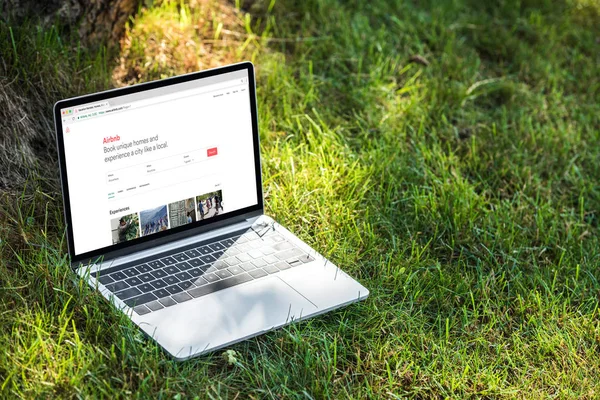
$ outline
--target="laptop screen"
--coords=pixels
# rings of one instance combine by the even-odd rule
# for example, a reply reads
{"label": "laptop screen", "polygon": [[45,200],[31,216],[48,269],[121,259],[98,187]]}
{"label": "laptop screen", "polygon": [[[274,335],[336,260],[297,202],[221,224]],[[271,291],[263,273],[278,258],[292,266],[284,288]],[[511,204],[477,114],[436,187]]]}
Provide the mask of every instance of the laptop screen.
{"label": "laptop screen", "polygon": [[248,69],[244,69],[159,87],[148,90],[140,90],[95,101],[56,109],[60,115],[64,153],[63,180],[66,173],[72,240],[71,251],[75,256],[125,243],[141,242],[144,238],[164,236],[166,232],[207,224],[223,216],[259,204],[259,195],[253,133],[251,94]]}

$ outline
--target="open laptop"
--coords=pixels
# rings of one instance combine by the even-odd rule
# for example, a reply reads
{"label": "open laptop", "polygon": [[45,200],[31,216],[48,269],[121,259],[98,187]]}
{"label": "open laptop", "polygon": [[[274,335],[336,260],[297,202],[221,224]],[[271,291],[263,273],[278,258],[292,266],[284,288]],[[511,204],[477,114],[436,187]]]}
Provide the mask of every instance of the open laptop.
{"label": "open laptop", "polygon": [[137,326],[176,359],[184,360],[254,336],[297,320],[305,319],[366,298],[368,290],[264,213],[254,72],[253,64],[246,62],[220,68],[60,101],[54,107],[56,132],[69,253],[73,269],[117,308],[126,313]]}

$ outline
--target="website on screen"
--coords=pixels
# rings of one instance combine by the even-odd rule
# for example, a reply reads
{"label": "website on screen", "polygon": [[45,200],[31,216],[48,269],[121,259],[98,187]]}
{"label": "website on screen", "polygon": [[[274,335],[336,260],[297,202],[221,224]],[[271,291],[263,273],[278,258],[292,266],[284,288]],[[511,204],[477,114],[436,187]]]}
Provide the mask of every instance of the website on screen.
{"label": "website on screen", "polygon": [[74,245],[76,255],[146,236],[258,204],[256,185],[249,89],[247,74],[239,72],[221,75],[220,80],[202,85],[184,83],[122,97],[61,110]]}

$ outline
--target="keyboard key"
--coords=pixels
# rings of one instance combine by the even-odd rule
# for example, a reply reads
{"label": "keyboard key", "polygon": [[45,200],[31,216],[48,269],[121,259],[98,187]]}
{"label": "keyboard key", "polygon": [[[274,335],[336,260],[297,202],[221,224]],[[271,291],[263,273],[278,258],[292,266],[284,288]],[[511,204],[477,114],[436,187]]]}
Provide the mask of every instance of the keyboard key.
{"label": "keyboard key", "polygon": [[237,275],[244,272],[244,270],[239,266],[234,266],[229,268],[228,269],[228,270],[231,274],[236,275]]}
{"label": "keyboard key", "polygon": [[247,262],[251,260],[252,259],[249,255],[245,253],[242,253],[238,255],[237,254],[236,258],[243,262]]}
{"label": "keyboard key", "polygon": [[253,264],[257,267],[262,267],[268,264],[262,259],[254,259],[256,260],[252,260],[252,264]]}
{"label": "keyboard key", "polygon": [[135,288],[129,288],[115,294],[119,299],[124,300],[136,296],[141,295],[142,293],[139,289]]}
{"label": "keyboard key", "polygon": [[200,252],[202,255],[206,255],[211,253],[213,251],[207,246],[203,246],[195,249]]}
{"label": "keyboard key", "polygon": [[272,255],[269,255],[263,258],[263,260],[269,264],[272,264],[279,261],[280,260],[276,257]]}
{"label": "keyboard key", "polygon": [[270,274],[276,273],[280,271],[279,270],[275,265],[268,265],[264,267],[263,266],[263,270]]}
{"label": "keyboard key", "polygon": [[144,283],[137,277],[127,278],[126,281],[127,283],[132,286],[136,286],[142,283]]}
{"label": "keyboard key", "polygon": [[180,253],[173,256],[172,256],[176,261],[181,262],[182,262],[189,259],[190,257],[183,253]]}
{"label": "keyboard key", "polygon": [[206,280],[201,277],[199,277],[191,280],[195,286],[200,286],[204,285],[208,283]]}
{"label": "keyboard key", "polygon": [[145,293],[152,292],[155,288],[150,284],[149,283],[145,283],[136,287],[143,293]]}
{"label": "keyboard key", "polygon": [[157,279],[159,280],[156,280],[149,283],[155,288],[158,289],[163,288],[169,285],[161,279]]}
{"label": "keyboard key", "polygon": [[277,234],[271,236],[271,239],[276,242],[282,242],[286,240],[281,236],[282,235]]}
{"label": "keyboard key", "polygon": [[195,268],[188,271],[187,272],[194,277],[199,277],[203,274],[202,270],[198,268]]}
{"label": "keyboard key", "polygon": [[167,307],[178,304],[178,303],[169,297],[164,297],[166,298],[162,298],[158,301],[164,306]]}
{"label": "keyboard key", "polygon": [[166,289],[162,288],[152,292],[159,298],[165,297],[170,295],[170,294]]}
{"label": "keyboard key", "polygon": [[147,307],[152,311],[156,311],[161,309],[165,307],[158,301],[153,301],[145,305]]}
{"label": "keyboard key", "polygon": [[125,279],[128,277],[122,272],[118,271],[109,275],[114,281],[120,281]]}
{"label": "keyboard key", "polygon": [[226,259],[225,258],[225,262],[230,266],[233,266],[241,263],[239,259],[237,259],[237,255],[236,257],[230,257]]}
{"label": "keyboard key", "polygon": [[162,279],[164,280],[164,281],[170,285],[171,285],[175,284],[179,282],[179,278],[178,280],[175,276],[168,276]]}
{"label": "keyboard key", "polygon": [[161,261],[166,265],[172,265],[176,263],[177,261],[172,257],[165,257],[160,260]]}
{"label": "keyboard key", "polygon": [[248,252],[248,255],[254,259],[255,259],[259,258],[263,256],[263,253],[260,251],[255,249]]}
{"label": "keyboard key", "polygon": [[184,281],[178,284],[183,290],[186,290],[194,286],[193,282],[188,280],[189,281]]}
{"label": "keyboard key", "polygon": [[302,255],[305,254],[303,251],[297,248],[292,248],[294,249],[289,249],[275,254],[275,258],[276,257],[280,260],[285,260],[297,257]]}
{"label": "keyboard key", "polygon": [[221,290],[243,283],[250,281],[253,279],[251,276],[246,273],[237,275],[230,278],[196,288],[189,290],[189,294],[195,298],[203,296]]}
{"label": "keyboard key", "polygon": [[294,259],[287,260],[287,263],[291,265],[292,267],[296,267],[303,264],[298,258],[294,258]]}
{"label": "keyboard key", "polygon": [[143,305],[142,305],[135,307],[134,310],[138,315],[143,315],[151,312],[148,308]]}
{"label": "keyboard key", "polygon": [[266,255],[270,255],[276,252],[276,250],[269,246],[265,246],[267,247],[262,247],[259,249],[262,253]]}
{"label": "keyboard key", "polygon": [[249,242],[248,245],[253,249],[258,249],[264,246],[264,242],[261,240],[256,240],[258,241]]}
{"label": "keyboard key", "polygon": [[166,265],[161,262],[162,261],[156,260],[154,261],[150,261],[148,264],[150,267],[154,269],[163,267]]}
{"label": "keyboard key", "polygon": [[219,270],[213,266],[211,266],[207,269],[206,269],[205,273],[213,273]]}
{"label": "keyboard key", "polygon": [[232,276],[232,272],[231,274],[228,270],[220,270],[215,272],[216,275],[221,278],[224,279],[228,277]]}
{"label": "keyboard key", "polygon": [[266,272],[261,269],[258,269],[254,270],[249,272],[249,273],[253,278],[257,279],[268,275]]}
{"label": "keyboard key", "polygon": [[182,272],[175,274],[175,276],[182,281],[192,279],[192,275],[191,275],[186,272]]}
{"label": "keyboard key", "polygon": [[163,269],[168,275],[172,275],[176,273],[180,272],[180,271],[177,267],[173,266],[168,266]]}
{"label": "keyboard key", "polygon": [[[257,268],[253,263],[248,262],[240,265],[241,268],[245,271],[249,271],[253,270]],[[233,268],[235,267],[230,267]]]}
{"label": "keyboard key", "polygon": [[245,233],[244,232],[243,237],[244,237],[250,241],[253,241],[260,238],[259,237],[254,231],[249,231]]}
{"label": "keyboard key", "polygon": [[216,269],[224,269],[228,267],[228,263],[227,265],[224,261],[220,261],[220,260],[216,262],[211,266],[214,267]]}
{"label": "keyboard key", "polygon": [[291,268],[291,267],[287,262],[283,261],[273,264],[280,270],[285,270]]}
{"label": "keyboard key", "polygon": [[181,292],[172,296],[173,299],[179,303],[181,303],[192,299],[192,296],[185,292]]}
{"label": "keyboard key", "polygon": [[221,251],[217,251],[213,253],[212,252],[212,256],[217,259],[221,258],[223,256],[224,252],[225,251],[219,250]]}
{"label": "keyboard key", "polygon": [[192,259],[188,261],[188,263],[195,267],[199,267],[205,265],[205,263],[201,260],[198,258],[194,259]]}
{"label": "keyboard key", "polygon": [[281,251],[294,248],[294,247],[291,243],[287,242],[279,242],[281,243],[274,244],[272,247],[277,251]]}
{"label": "keyboard key", "polygon": [[209,247],[214,251],[224,250],[225,248],[221,243],[217,242],[216,243],[210,244]]}
{"label": "keyboard key", "polygon": [[216,258],[215,258],[210,255],[203,255],[205,256],[201,256],[200,258],[203,262],[208,264],[213,262],[216,261]]}
{"label": "keyboard key", "polygon": [[123,273],[129,277],[137,276],[140,273],[134,268],[130,268],[123,271]]}
{"label": "keyboard key", "polygon": [[146,273],[151,271],[152,269],[152,267],[146,264],[142,264],[137,266],[136,265],[136,269],[141,273]]}
{"label": "keyboard key", "polygon": [[178,269],[182,271],[187,270],[193,267],[192,266],[192,265],[187,262],[180,262],[175,265]]}
{"label": "keyboard key", "polygon": [[139,278],[143,281],[141,282],[149,282],[155,279],[154,276],[149,273],[145,273],[140,275],[139,274]]}
{"label": "keyboard key", "polygon": [[173,285],[166,288],[166,289],[171,295],[176,294],[183,291],[184,289],[181,288],[177,285]]}
{"label": "keyboard key", "polygon": [[252,247],[251,247],[246,244],[239,244],[241,245],[236,245],[236,249],[240,251],[242,253],[244,253],[252,250]]}
{"label": "keyboard key", "polygon": [[114,282],[114,278],[113,280],[109,275],[104,275],[106,276],[102,276],[98,279],[101,284],[106,285],[110,283]]}
{"label": "keyboard key", "polygon": [[224,239],[221,243],[226,247],[230,247],[235,243],[233,239]]}
{"label": "keyboard key", "polygon": [[106,285],[106,288],[110,291],[114,293],[125,289],[129,287],[129,286],[126,282],[122,281],[118,282],[117,282]]}
{"label": "keyboard key", "polygon": [[189,257],[192,258],[200,257],[201,253],[194,249],[183,252]]}
{"label": "keyboard key", "polygon": [[157,299],[157,297],[152,293],[147,293],[140,296],[134,297],[127,300],[125,300],[125,305],[126,304],[131,307],[135,307],[134,306],[143,304]]}
{"label": "keyboard key", "polygon": [[218,281],[220,279],[217,275],[210,273],[208,274],[206,274],[202,277],[206,280],[211,283],[214,282]]}
{"label": "keyboard key", "polygon": [[151,276],[152,275],[156,278],[162,278],[168,275],[163,269],[158,269],[156,270],[151,272]]}
{"label": "keyboard key", "polygon": [[228,256],[234,256],[241,253],[242,252],[235,247],[231,247],[225,251],[225,255]]}

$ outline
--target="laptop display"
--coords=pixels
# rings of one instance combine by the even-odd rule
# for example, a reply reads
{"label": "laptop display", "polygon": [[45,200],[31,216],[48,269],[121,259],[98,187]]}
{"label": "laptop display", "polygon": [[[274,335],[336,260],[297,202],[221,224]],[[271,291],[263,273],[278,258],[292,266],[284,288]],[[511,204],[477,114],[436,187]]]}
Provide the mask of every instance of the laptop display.
{"label": "laptop display", "polygon": [[73,257],[121,247],[211,223],[261,203],[256,143],[253,131],[252,102],[254,98],[253,83],[246,68],[220,73],[178,83],[173,81],[158,87],[144,85],[132,92],[125,89],[102,93],[97,101],[59,105],[55,111],[64,147],[63,175],[68,183],[68,196],[65,200],[72,241],[70,248]]}

